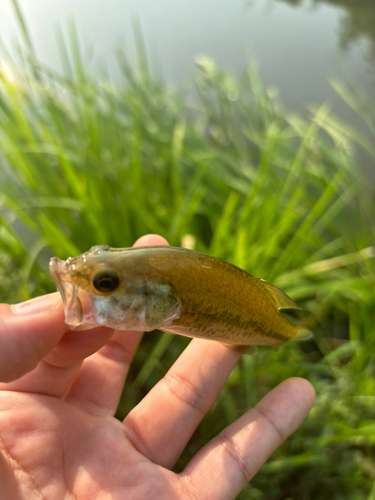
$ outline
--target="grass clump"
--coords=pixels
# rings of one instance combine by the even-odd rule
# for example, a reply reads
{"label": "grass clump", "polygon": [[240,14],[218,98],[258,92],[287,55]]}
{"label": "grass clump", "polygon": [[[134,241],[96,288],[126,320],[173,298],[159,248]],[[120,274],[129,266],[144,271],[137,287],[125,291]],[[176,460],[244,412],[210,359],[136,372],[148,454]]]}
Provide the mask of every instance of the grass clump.
{"label": "grass clump", "polygon": [[[198,250],[223,258],[282,288],[305,309],[300,320],[315,333],[314,340],[304,344],[291,343],[277,352],[264,348],[254,357],[244,357],[232,374],[222,394],[196,432],[177,465],[178,470],[207,441],[257,401],[274,386],[291,375],[309,378],[317,390],[317,403],[303,426],[283,445],[239,497],[243,499],[373,499],[375,441],[374,325],[375,287],[375,233],[373,202],[358,172],[353,147],[360,147],[374,160],[375,152],[372,143],[332,116],[328,104],[296,116],[284,110],[274,89],[263,90],[254,64],[239,79],[219,70],[211,59],[199,58],[191,91],[182,96],[158,82],[149,73],[144,52],[140,49],[138,66],[130,66],[123,54],[118,54],[124,81],[116,84],[94,78],[83,65],[75,32],[71,31],[72,47],[67,49],[60,32],[59,41],[65,72],[61,75],[42,65],[35,54],[24,24],[24,54],[20,65],[12,65],[12,76],[2,69],[0,73],[0,299],[10,303],[54,290],[54,286],[46,270],[49,255],[65,258],[81,253],[94,244],[128,247],[142,234],[156,231],[178,247],[190,235],[189,242]],[[137,354],[117,413],[120,419],[162,377],[190,340],[164,334],[146,334]],[[361,104],[361,96],[334,81],[341,95],[360,111],[373,133],[375,111]]]}

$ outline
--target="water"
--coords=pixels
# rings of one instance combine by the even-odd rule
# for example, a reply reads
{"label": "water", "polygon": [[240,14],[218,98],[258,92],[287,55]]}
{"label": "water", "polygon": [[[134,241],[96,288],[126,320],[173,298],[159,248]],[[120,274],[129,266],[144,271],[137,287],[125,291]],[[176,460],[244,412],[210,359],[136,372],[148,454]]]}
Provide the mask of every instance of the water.
{"label": "water", "polygon": [[[87,63],[95,67],[95,60],[105,60],[114,78],[118,78],[115,68],[114,48],[119,45],[127,47],[129,54],[134,53],[132,19],[136,18],[140,20],[148,49],[151,66],[157,74],[169,82],[181,85],[191,79],[195,56],[205,54],[214,58],[221,67],[230,69],[238,75],[243,71],[252,55],[256,56],[260,64],[260,73],[265,86],[276,85],[280,91],[281,97],[288,108],[298,110],[310,103],[322,104],[325,100],[333,104],[334,110],[354,123],[357,119],[342,103],[327,81],[328,76],[343,76],[342,67],[363,84],[369,93],[373,93],[375,86],[375,0],[197,0],[95,0],[32,0],[19,0],[31,32],[38,53],[43,60],[54,67],[59,67],[59,57],[55,42],[54,25],[59,24],[66,28],[68,19],[74,16]],[[18,37],[10,0],[0,0],[0,33],[3,40],[10,47]]]}

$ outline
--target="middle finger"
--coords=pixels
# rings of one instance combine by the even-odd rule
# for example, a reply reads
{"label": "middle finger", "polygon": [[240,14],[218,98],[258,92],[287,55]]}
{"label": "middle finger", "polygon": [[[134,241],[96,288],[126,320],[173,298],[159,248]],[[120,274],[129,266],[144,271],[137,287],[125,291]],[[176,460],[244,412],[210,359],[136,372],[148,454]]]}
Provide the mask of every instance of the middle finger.
{"label": "middle finger", "polygon": [[173,466],[201,420],[218,396],[228,377],[233,368],[242,354],[231,350],[217,342],[195,339],[188,346],[166,375],[127,416],[123,422],[128,435],[134,446],[154,462],[168,468]]}
{"label": "middle finger", "polygon": [[0,389],[38,393],[53,396],[62,397],[65,393],[75,377],[84,359],[91,355],[108,342],[113,334],[113,330],[103,327],[99,327],[91,330],[75,332],[71,331],[66,332],[60,341],[44,359],[42,359],[34,369],[20,378],[12,382],[5,384],[0,384]]}

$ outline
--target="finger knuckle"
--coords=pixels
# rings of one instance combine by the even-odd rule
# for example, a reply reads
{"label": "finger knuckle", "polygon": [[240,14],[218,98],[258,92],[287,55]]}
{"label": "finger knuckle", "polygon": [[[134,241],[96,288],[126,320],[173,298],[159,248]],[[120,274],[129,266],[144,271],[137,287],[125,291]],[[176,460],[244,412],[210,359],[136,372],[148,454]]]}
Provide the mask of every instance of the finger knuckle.
{"label": "finger knuckle", "polygon": [[196,385],[195,385],[186,377],[176,372],[170,372],[165,375],[163,380],[169,391],[178,399],[200,413],[204,414],[207,410],[204,403],[204,398],[203,394]]}
{"label": "finger knuckle", "polygon": [[223,430],[218,436],[221,441],[221,446],[223,451],[234,463],[236,467],[240,472],[242,477],[245,482],[248,482],[252,474],[249,463],[239,450],[234,439],[230,436],[226,435]]}
{"label": "finger knuckle", "polygon": [[258,405],[257,405],[255,409],[269,425],[276,433],[278,436],[281,442],[285,440],[287,436],[284,433],[281,427],[280,427],[272,416],[270,412],[262,408],[262,406]]}

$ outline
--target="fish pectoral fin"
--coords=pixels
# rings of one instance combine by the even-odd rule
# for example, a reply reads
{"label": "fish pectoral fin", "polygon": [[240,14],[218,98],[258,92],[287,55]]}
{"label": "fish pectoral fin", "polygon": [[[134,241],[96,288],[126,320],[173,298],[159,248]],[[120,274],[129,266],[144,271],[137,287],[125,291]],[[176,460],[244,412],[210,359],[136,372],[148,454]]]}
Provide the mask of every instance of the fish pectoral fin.
{"label": "fish pectoral fin", "polygon": [[181,303],[174,290],[169,284],[147,283],[147,296],[145,314],[145,320],[148,330],[149,331],[157,328],[161,329],[172,324],[173,320],[180,317]]}
{"label": "fish pectoral fin", "polygon": [[289,297],[281,290],[275,286],[270,284],[262,279],[262,281],[265,287],[266,287],[276,300],[278,307],[279,311],[281,309],[296,309],[300,310],[303,309],[299,306]]}
{"label": "fish pectoral fin", "polygon": [[228,348],[239,353],[243,354],[247,354],[252,355],[257,354],[258,350],[257,346],[253,345],[230,344],[223,343],[221,344]]}

